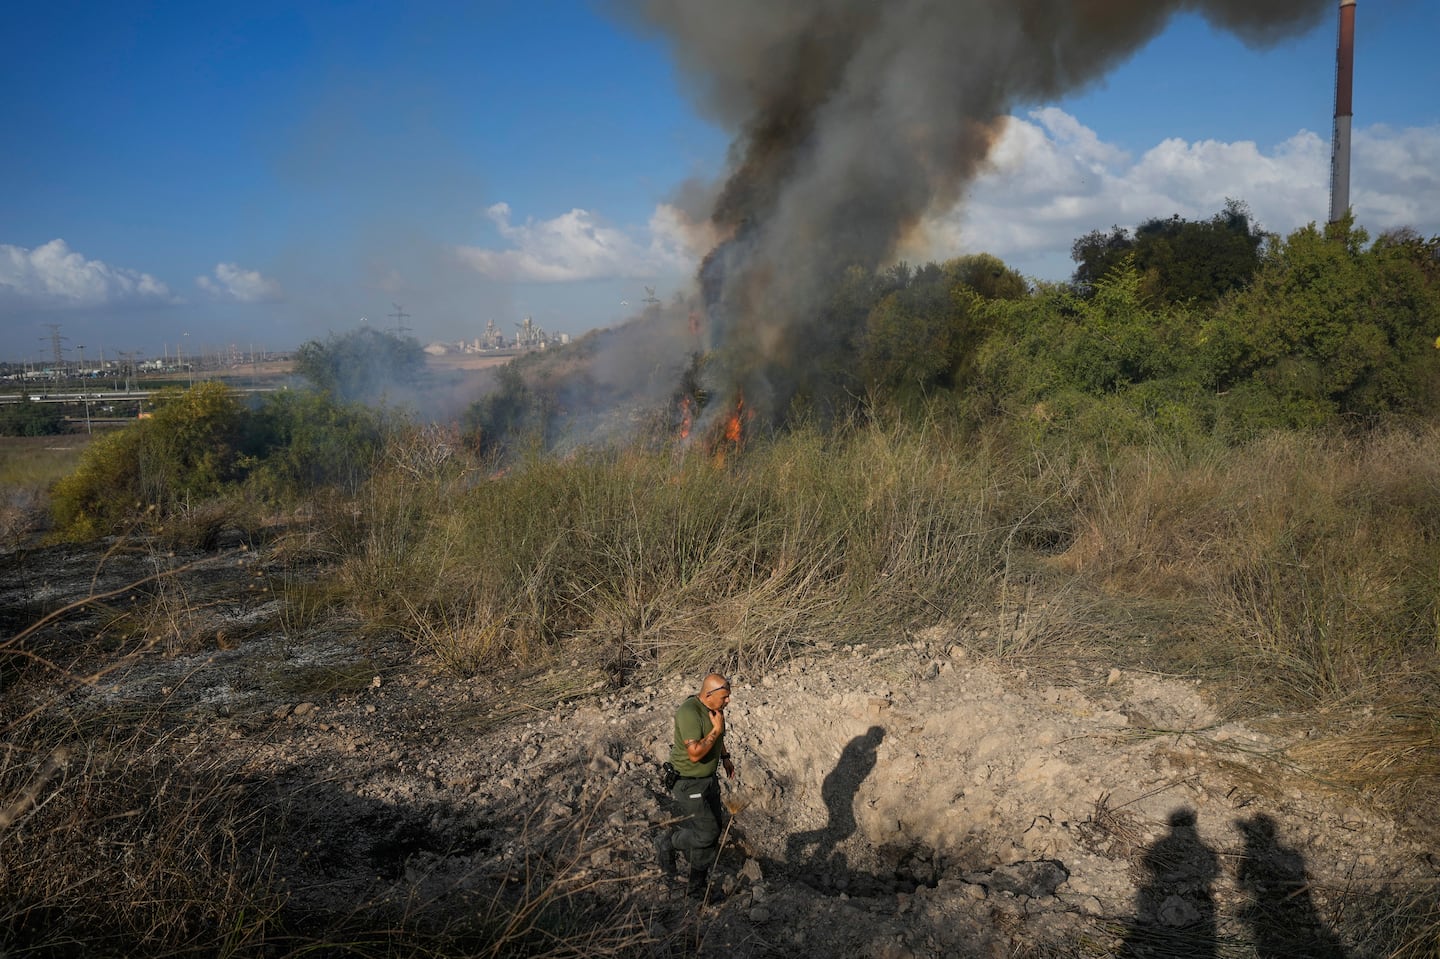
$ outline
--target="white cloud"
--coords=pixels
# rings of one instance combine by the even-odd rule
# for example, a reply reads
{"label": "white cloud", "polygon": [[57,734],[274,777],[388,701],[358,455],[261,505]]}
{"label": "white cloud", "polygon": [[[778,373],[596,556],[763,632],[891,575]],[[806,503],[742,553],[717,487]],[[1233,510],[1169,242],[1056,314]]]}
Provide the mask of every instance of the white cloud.
{"label": "white cloud", "polygon": [[[1247,141],[1166,139],[1135,157],[1071,115],[1052,106],[1012,119],[990,156],[986,172],[976,179],[959,205],[931,216],[900,255],[908,260],[943,259],[967,252],[991,252],[1021,271],[1046,279],[1062,279],[1071,275],[1070,244],[1089,231],[1117,225],[1128,228],[1154,217],[1208,218],[1221,210],[1228,198],[1246,201],[1259,225],[1280,235],[1329,216],[1329,137],[1303,130],[1270,147]],[[715,239],[673,206],[658,206],[645,228],[628,232],[604,225],[592,212],[578,208],[551,220],[512,223],[510,206],[500,202],[486,211],[506,245],[502,248],[459,247],[455,253],[469,267],[487,276],[524,281],[557,282],[601,278],[631,278],[690,272]],[[1401,129],[1375,126],[1355,130],[1352,152],[1351,200],[1359,223],[1373,234],[1407,225],[1427,236],[1440,233],[1440,126]]]}
{"label": "white cloud", "polygon": [[[1227,198],[1244,199],[1263,228],[1281,234],[1329,216],[1329,139],[1305,130],[1268,149],[1251,142],[1164,140],[1135,159],[1059,109],[1047,108],[1013,120],[992,152],[990,170],[975,181],[961,205],[932,217],[921,233],[929,245],[924,251],[906,251],[911,258],[945,258],[961,252],[991,252],[1023,271],[1049,279],[1065,278],[1074,269],[1068,253],[1074,239],[1092,230],[1118,225],[1130,228],[1152,217],[1206,218],[1221,210]],[[1373,233],[1408,225],[1425,235],[1440,233],[1440,126],[1399,130],[1375,126],[1356,130],[1352,146],[1351,199],[1358,223]]]}
{"label": "white cloud", "polygon": [[32,249],[0,244],[0,294],[39,306],[85,307],[130,302],[169,303],[177,301],[165,284],[152,275],[88,259],[70,249],[64,240],[59,238]]}
{"label": "white cloud", "polygon": [[512,224],[509,204],[499,203],[487,209],[487,215],[510,248],[500,250],[463,246],[454,251],[461,261],[485,276],[518,281],[561,282],[604,278],[641,277],[692,270],[696,260],[690,246],[695,231],[678,209],[667,204],[657,207],[645,229],[637,237],[619,229],[602,224],[592,212],[578,208],[549,220]]}
{"label": "white cloud", "polygon": [[214,270],[214,278],[202,276],[196,278],[197,286],[214,296],[245,303],[276,301],[283,298],[281,287],[277,282],[264,276],[257,271],[243,269],[233,263],[218,263]]}

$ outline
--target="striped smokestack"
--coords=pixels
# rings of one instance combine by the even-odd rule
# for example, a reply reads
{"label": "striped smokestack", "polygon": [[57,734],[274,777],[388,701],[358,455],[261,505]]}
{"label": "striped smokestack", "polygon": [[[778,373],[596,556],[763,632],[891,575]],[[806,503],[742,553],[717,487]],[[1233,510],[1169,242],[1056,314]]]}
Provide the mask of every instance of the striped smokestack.
{"label": "striped smokestack", "polygon": [[1352,109],[1355,0],[1340,0],[1334,121],[1332,140],[1332,164],[1331,177],[1330,222],[1336,222],[1347,214],[1350,206],[1349,195]]}

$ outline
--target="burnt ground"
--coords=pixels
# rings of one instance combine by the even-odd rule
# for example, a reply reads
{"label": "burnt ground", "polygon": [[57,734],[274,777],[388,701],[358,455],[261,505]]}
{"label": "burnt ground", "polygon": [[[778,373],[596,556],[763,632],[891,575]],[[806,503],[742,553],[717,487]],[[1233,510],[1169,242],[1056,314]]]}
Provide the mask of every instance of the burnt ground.
{"label": "burnt ground", "polygon": [[[0,571],[0,609],[9,635],[67,599],[119,588],[180,564],[187,569],[72,612],[30,640],[34,648],[92,681],[52,702],[74,718],[144,705],[250,785],[249,800],[267,812],[266,844],[292,914],[324,923],[355,915],[394,916],[437,927],[538,900],[554,877],[590,925],[633,930],[639,952],[659,955],[928,957],[933,956],[1380,956],[1394,943],[1388,917],[1399,894],[1438,879],[1425,843],[1355,795],[1331,789],[1286,759],[1302,725],[1225,721],[1196,682],[1082,660],[997,661],[984,656],[989,610],[880,643],[840,646],[819,637],[786,665],[761,674],[734,673],[728,739],[739,770],[724,792],[733,814],[716,879],[726,901],[700,909],[656,868],[650,840],[668,817],[658,782],[674,709],[700,677],[658,674],[621,686],[577,656],[504,676],[457,677],[394,636],[373,636],[334,612],[301,623],[281,609],[276,592],[298,574],[266,549],[219,536],[212,551],[181,557],[111,544],[111,553],[62,547],[8,554]],[[38,703],[51,694],[26,681],[5,692]],[[146,651],[117,660],[142,624]],[[105,640],[125,621],[132,638]]]}

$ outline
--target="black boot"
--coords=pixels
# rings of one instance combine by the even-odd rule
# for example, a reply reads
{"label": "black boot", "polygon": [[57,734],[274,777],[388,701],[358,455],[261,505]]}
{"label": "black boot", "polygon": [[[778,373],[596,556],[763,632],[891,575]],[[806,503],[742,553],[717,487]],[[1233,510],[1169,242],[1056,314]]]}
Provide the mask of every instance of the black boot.
{"label": "black boot", "polygon": [[678,873],[676,861],[676,854],[669,831],[662,831],[655,837],[653,841],[658,861],[662,874],[668,877],[675,877]]}
{"label": "black boot", "polygon": [[709,870],[695,869],[691,868],[686,893],[688,897],[713,905],[725,900],[725,894],[718,884],[711,884]]}

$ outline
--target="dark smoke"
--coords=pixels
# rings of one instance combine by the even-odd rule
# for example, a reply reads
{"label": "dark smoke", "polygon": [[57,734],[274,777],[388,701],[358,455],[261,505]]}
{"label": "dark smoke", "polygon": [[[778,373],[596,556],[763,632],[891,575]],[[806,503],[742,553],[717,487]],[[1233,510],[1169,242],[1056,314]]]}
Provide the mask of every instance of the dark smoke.
{"label": "dark smoke", "polygon": [[1312,27],[1334,3],[1328,0],[612,0],[621,10],[668,37],[702,108],[735,132],[728,177],[710,215],[722,242],[704,262],[701,279],[710,332],[728,382],[714,387],[744,390],[748,402],[776,415],[807,381],[806,365],[827,333],[822,306],[844,268],[882,266],[927,212],[952,207],[981,167],[1013,107],[1049,101],[1096,80],[1160,32],[1175,13],[1196,12],[1254,45],[1268,43]]}

